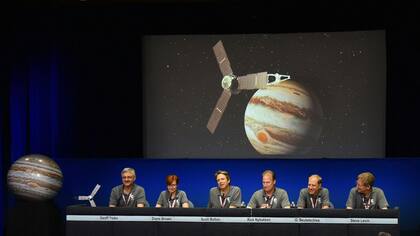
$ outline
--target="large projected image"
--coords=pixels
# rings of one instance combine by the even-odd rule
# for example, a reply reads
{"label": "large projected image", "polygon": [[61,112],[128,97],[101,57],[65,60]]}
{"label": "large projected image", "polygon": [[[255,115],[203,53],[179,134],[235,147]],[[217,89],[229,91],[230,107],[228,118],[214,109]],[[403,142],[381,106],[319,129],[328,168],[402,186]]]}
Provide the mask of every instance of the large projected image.
{"label": "large projected image", "polygon": [[142,67],[144,116],[143,153],[146,158],[312,158],[383,157],[385,153],[385,110],[386,56],[384,31],[360,31],[350,32],[232,35],[173,35],[147,36],[143,38],[143,63]]}
{"label": "large projected image", "polygon": [[319,132],[308,132],[308,130],[320,130],[318,129],[310,129],[310,127],[319,125],[314,120],[320,121],[320,109],[316,109],[317,105],[313,105],[313,100],[307,91],[303,87],[296,83],[282,83],[290,79],[290,75],[270,74],[264,72],[249,74],[242,76],[235,76],[232,70],[225,50],[220,40],[213,48],[218,63],[221,71],[224,76],[221,83],[223,91],[214,109],[208,122],[207,127],[213,134],[227,106],[229,100],[232,94],[238,94],[243,90],[250,90],[259,89],[251,98],[246,108],[245,115],[245,128],[246,134],[253,147],[261,154],[282,155],[295,153],[299,150],[303,150],[311,144],[302,141],[315,134],[315,141],[319,135]]}

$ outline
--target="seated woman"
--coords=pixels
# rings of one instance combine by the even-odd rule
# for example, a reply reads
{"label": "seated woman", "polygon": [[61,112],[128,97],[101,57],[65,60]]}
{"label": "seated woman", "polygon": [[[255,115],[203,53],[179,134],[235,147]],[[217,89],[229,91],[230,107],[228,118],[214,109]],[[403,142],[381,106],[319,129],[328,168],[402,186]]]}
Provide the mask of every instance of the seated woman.
{"label": "seated woman", "polygon": [[167,190],[161,192],[156,205],[156,208],[181,208],[179,207],[185,208],[189,208],[189,201],[185,192],[181,190],[178,190],[179,179],[178,176],[174,175],[167,175],[166,180]]}

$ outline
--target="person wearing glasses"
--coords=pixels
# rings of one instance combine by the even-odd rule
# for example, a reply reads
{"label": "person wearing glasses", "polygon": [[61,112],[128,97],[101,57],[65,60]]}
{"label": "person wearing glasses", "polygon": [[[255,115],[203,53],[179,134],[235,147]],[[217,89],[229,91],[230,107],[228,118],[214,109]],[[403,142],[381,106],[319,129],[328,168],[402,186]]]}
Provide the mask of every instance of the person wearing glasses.
{"label": "person wearing glasses", "polygon": [[147,202],[144,188],[140,186],[135,184],[136,176],[135,170],[132,168],[124,168],[121,172],[122,184],[117,186],[113,188],[111,193],[109,203],[109,207],[142,207],[149,206]]}
{"label": "person wearing glasses", "polygon": [[166,180],[167,190],[161,192],[158,199],[156,206],[156,208],[189,208],[189,201],[185,192],[181,190],[178,190],[179,178],[178,176],[174,175],[167,175]]}

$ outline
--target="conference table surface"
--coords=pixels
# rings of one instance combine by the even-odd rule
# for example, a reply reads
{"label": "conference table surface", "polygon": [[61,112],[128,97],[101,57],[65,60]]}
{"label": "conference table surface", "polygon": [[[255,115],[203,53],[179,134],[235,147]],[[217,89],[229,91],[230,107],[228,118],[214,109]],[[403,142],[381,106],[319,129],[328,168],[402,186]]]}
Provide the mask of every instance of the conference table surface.
{"label": "conference table surface", "polygon": [[311,235],[337,235],[341,236],[352,235],[362,236],[367,235],[377,235],[382,232],[392,236],[399,235],[399,210],[358,210],[336,209],[249,209],[245,208],[233,209],[220,209],[198,208],[183,209],[175,208],[120,208],[69,206],[66,213],[66,236],[102,235],[106,236],[119,235],[237,235]]}

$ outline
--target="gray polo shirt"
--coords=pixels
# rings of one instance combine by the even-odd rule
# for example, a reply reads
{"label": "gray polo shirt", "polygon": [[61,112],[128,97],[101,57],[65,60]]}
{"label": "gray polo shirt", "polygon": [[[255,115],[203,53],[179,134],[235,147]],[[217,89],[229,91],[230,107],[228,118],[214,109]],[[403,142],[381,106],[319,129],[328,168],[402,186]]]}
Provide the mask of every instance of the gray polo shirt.
{"label": "gray polo shirt", "polygon": [[289,201],[287,192],[283,189],[279,188],[275,188],[275,189],[271,198],[267,196],[263,190],[263,189],[256,191],[252,196],[247,206],[249,208],[259,208],[264,204],[268,204],[272,208],[279,208],[290,207],[290,203]]}
{"label": "gray polo shirt", "polygon": [[137,204],[143,203],[146,207],[147,200],[146,199],[144,188],[138,185],[134,184],[131,192],[127,195],[123,194],[123,185],[120,185],[113,188],[110,196],[109,205],[114,205],[118,207],[137,207]]}
{"label": "gray polo shirt", "polygon": [[190,202],[189,201],[185,192],[181,190],[177,190],[175,197],[176,198],[170,199],[170,195],[169,191],[163,191],[161,192],[157,201],[157,204],[161,205],[162,208],[178,208],[182,207],[182,204],[186,203]]}
{"label": "gray polo shirt", "polygon": [[241,197],[241,191],[239,187],[235,186],[230,186],[230,189],[227,195],[223,198],[218,187],[214,187],[210,189],[209,193],[209,197],[208,208],[228,208],[231,206],[240,207],[241,205],[242,198]]}
{"label": "gray polo shirt", "polygon": [[346,207],[350,207],[354,209],[381,209],[386,207],[388,209],[389,205],[382,189],[375,187],[372,188],[372,191],[369,197],[367,198],[364,197],[363,194],[357,192],[357,188],[353,187],[350,191],[346,205]]}
{"label": "gray polo shirt", "polygon": [[330,206],[329,193],[328,189],[326,188],[321,188],[316,196],[311,196],[309,193],[307,188],[304,188],[300,190],[300,192],[297,207],[306,208],[321,208],[325,206]]}

